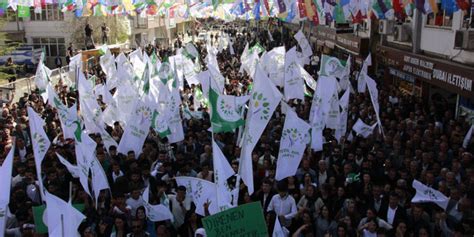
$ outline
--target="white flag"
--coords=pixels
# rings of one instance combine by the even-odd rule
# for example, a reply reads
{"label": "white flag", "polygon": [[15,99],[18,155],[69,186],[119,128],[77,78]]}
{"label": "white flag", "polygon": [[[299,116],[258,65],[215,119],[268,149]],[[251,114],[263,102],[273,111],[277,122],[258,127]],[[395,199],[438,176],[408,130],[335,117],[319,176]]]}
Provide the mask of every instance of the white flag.
{"label": "white flag", "polygon": [[[132,115],[138,101],[138,93],[137,89],[133,86],[129,80],[124,80],[117,88],[115,93],[113,97],[116,103],[117,107],[117,111],[114,112],[117,116],[115,120],[120,121],[126,125]],[[110,111],[112,115],[114,111]]]}
{"label": "white flag", "polygon": [[336,108],[339,109],[337,103],[337,81],[335,77],[329,77],[320,75],[318,81],[317,87],[315,92],[313,96],[309,120],[312,129],[311,132],[311,148],[315,151],[321,151],[323,148],[324,139],[322,135],[322,131],[326,125],[330,113],[335,112],[334,104],[336,104]]}
{"label": "white flag", "polygon": [[67,169],[74,178],[79,178],[81,174],[81,171],[79,167],[71,164],[70,162],[60,155],[61,154],[56,153],[57,156],[59,160]]}
{"label": "white flag", "polygon": [[280,101],[282,97],[282,95],[265,74],[265,72],[257,65],[253,90],[250,101],[249,111],[247,115],[246,125],[242,141],[243,142],[240,162],[239,173],[247,186],[248,186],[249,194],[252,194],[254,190],[253,183],[253,173],[251,155],[253,150]]}
{"label": "white flag", "polygon": [[276,170],[275,179],[278,181],[295,174],[302,158],[307,145],[309,141],[309,135],[310,125],[303,120],[299,118],[297,114],[287,105],[282,102],[282,106],[288,106],[286,112],[286,116],[281,138]]}
{"label": "white flag", "polygon": [[94,93],[96,97],[96,99],[99,99],[99,96],[102,96],[102,102],[106,104],[110,104],[113,99],[112,95],[109,91],[107,85],[103,84],[97,84],[94,89]]}
{"label": "white flag", "polygon": [[45,212],[47,212],[46,218],[46,222],[48,227],[48,232],[49,236],[58,236],[56,237],[65,236],[80,236],[77,229],[82,222],[86,217],[79,211],[73,207],[71,203],[68,203],[56,196],[46,192],[45,194],[46,208]]}
{"label": "white flag", "polygon": [[274,227],[272,235],[272,237],[288,237],[289,235],[289,231],[284,227],[282,227],[279,221],[279,217],[277,215],[276,217]]}
{"label": "white flag", "polygon": [[0,234],[2,237],[5,232],[8,209],[8,205],[10,201],[11,184],[12,178],[13,158],[15,151],[15,147],[13,144],[7,156],[3,162],[0,168],[0,180],[2,180],[0,183]]}
{"label": "white flag", "polygon": [[115,146],[117,149],[118,145],[116,141],[113,138],[106,130],[102,128],[100,132],[101,137],[103,144],[107,151],[108,153],[111,146]]}
{"label": "white flag", "polygon": [[101,123],[102,111],[96,99],[93,89],[92,80],[87,80],[82,72],[79,72],[78,87],[80,106],[80,110],[86,129],[90,133],[98,133],[101,129],[96,125]]}
{"label": "white flag", "polygon": [[151,124],[152,112],[150,108],[143,103],[144,102],[139,101],[135,109],[130,121],[134,121],[127,124],[125,128],[117,150],[118,152],[126,155],[130,151],[134,151],[137,158],[141,154],[143,145],[148,134],[150,129]]}
{"label": "white flag", "polygon": [[241,62],[244,70],[245,70],[250,77],[255,79],[254,76],[257,65],[259,61],[259,59],[258,50],[253,50],[246,60]]}
{"label": "white flag", "polygon": [[45,132],[43,127],[45,123],[41,117],[29,106],[27,109],[29,120],[29,124],[32,142],[34,156],[36,169],[39,182],[40,190],[41,197],[44,198],[44,188],[42,180],[41,171],[41,164],[51,144],[51,143]]}
{"label": "white flag", "polygon": [[339,102],[342,111],[341,112],[339,118],[339,122],[338,127],[335,131],[335,138],[339,141],[342,136],[346,134],[347,128],[348,111],[349,105],[350,90],[348,88],[340,99]]}
{"label": "white flag", "polygon": [[114,57],[108,48],[107,49],[105,55],[102,55],[100,58],[100,65],[103,71],[107,76],[109,78],[116,73],[115,59]]}
{"label": "white flag", "polygon": [[284,90],[285,100],[289,100],[293,98],[304,100],[304,86],[305,86],[303,78],[301,75],[300,64],[299,66],[296,51],[296,47],[294,47],[288,51],[285,56],[285,63],[284,86]]}
{"label": "white flag", "polygon": [[182,102],[181,99],[178,88],[174,87],[173,87],[171,91],[169,99],[166,101],[165,106],[169,111],[171,116],[171,120],[168,123],[169,128],[171,133],[167,136],[169,143],[175,143],[184,140],[184,132],[182,122],[182,120],[179,108]]}
{"label": "white flag", "polygon": [[162,204],[155,205],[151,205],[149,202],[149,186],[147,186],[144,191],[142,195],[143,200],[143,204],[146,210],[146,215],[149,220],[155,222],[167,220],[173,220],[173,215],[168,207]]}
{"label": "white flag", "polygon": [[374,108],[379,130],[381,134],[383,134],[383,130],[382,125],[379,114],[379,107],[380,109],[378,98],[378,91],[376,82],[371,78],[367,75],[365,75],[365,78],[369,92],[371,100],[373,107]]}
{"label": "white flag", "polygon": [[438,191],[423,184],[417,180],[413,180],[412,187],[416,190],[416,194],[411,201],[413,203],[422,203],[431,202],[436,204],[445,210],[446,210],[447,206],[449,202],[449,198],[447,197],[442,193]]}
{"label": "white flag", "polygon": [[110,189],[110,186],[109,186],[107,177],[103,168],[100,163],[97,159],[98,158],[94,157],[92,162],[91,163],[91,172],[92,180],[91,184],[93,191],[94,189],[94,193],[96,204],[96,208],[98,208],[98,199],[101,191],[106,189]]}
{"label": "white flag", "polygon": [[262,57],[260,61],[261,61],[261,66],[269,76],[270,80],[277,86],[284,87],[285,65],[285,46],[273,48],[271,51],[265,53]]}
{"label": "white flag", "polygon": [[343,72],[342,73],[340,78],[339,79],[339,86],[341,89],[342,90],[346,90],[350,88],[352,88],[350,81],[351,69],[351,56],[349,55],[348,59],[347,59],[345,67]]}
{"label": "white flag", "polygon": [[311,88],[313,91],[316,90],[317,83],[313,77],[300,65],[298,65],[298,66],[300,70],[300,74],[301,76],[304,80],[307,86]]}
{"label": "white flag", "polygon": [[473,124],[466,135],[465,136],[464,140],[463,141],[463,148],[467,148],[469,144],[470,140],[471,142],[472,135],[474,131],[474,124]]}
{"label": "white flag", "polygon": [[365,60],[364,60],[361,71],[360,71],[357,79],[358,81],[358,92],[361,93],[365,93],[366,89],[366,83],[367,83],[364,77],[367,75],[368,75],[368,67],[372,65],[371,54],[369,54]]}
{"label": "white flag", "polygon": [[358,134],[356,135],[360,135],[365,138],[366,138],[372,134],[375,127],[376,125],[377,127],[377,123],[376,123],[371,126],[370,126],[366,124],[359,118],[355,124],[353,125],[352,130],[353,130]]}
{"label": "white flag", "polygon": [[192,177],[179,176],[175,178],[175,179],[178,186],[182,186],[186,187],[187,194],[191,197],[193,201],[196,206],[196,213],[202,216],[205,216],[205,211],[203,206],[206,202],[210,202],[209,211],[211,215],[220,212],[217,203],[217,193],[216,184],[213,183],[206,180],[196,178]]}
{"label": "white flag", "polygon": [[306,57],[311,57],[313,54],[311,47],[302,30],[299,30],[294,36],[294,37],[297,41],[299,45],[302,50],[303,55]]}
{"label": "white flag", "polygon": [[214,179],[216,184],[217,192],[217,199],[219,208],[224,210],[231,207],[232,198],[232,194],[229,188],[227,183],[227,179],[234,175],[234,171],[228,162],[226,158],[222,152],[217,144],[212,140],[213,157]]}

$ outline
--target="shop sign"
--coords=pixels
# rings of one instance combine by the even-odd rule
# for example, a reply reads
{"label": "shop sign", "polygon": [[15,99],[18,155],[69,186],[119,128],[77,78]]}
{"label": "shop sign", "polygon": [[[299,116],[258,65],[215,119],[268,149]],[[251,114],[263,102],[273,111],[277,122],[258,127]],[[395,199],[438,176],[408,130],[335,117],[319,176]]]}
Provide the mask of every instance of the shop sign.
{"label": "shop sign", "polygon": [[[380,52],[378,55],[386,65],[394,69],[401,70],[401,72],[411,75],[426,82],[468,98],[474,98],[473,82],[474,80],[474,70],[461,65],[456,65],[450,62],[446,62],[442,60],[432,59],[425,56],[418,55],[384,46],[380,46],[378,52]],[[399,77],[400,73],[394,76]],[[393,75],[392,72],[389,73]]]}
{"label": "shop sign", "polygon": [[396,69],[395,69],[391,67],[389,69],[389,74],[406,81],[412,83],[416,82],[415,81],[415,77],[413,76]]}

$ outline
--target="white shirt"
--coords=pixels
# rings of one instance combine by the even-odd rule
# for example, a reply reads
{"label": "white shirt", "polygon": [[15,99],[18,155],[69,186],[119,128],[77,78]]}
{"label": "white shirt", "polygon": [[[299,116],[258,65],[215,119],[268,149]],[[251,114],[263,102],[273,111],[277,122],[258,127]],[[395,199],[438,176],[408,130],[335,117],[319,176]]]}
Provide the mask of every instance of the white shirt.
{"label": "white shirt", "polygon": [[184,208],[185,210],[182,209],[180,205],[179,201],[176,200],[176,195],[169,195],[169,202],[171,205],[172,210],[171,211],[174,217],[174,221],[173,225],[178,228],[179,227],[184,224],[185,215],[187,211],[191,210],[191,200],[190,198],[186,196],[182,203],[183,203]]}
{"label": "white shirt", "polygon": [[389,205],[387,213],[387,222],[392,225],[393,225],[394,220],[396,211],[399,208],[397,207],[394,209],[392,209]]}
{"label": "white shirt", "polygon": [[380,199],[376,200],[378,199],[374,199],[374,207],[377,212],[379,211],[381,206],[382,201],[381,197]]}
{"label": "white shirt", "polygon": [[112,173],[113,182],[115,182],[117,178],[118,178],[124,175],[122,171],[120,170],[119,169],[119,174],[118,175],[113,172]]}
{"label": "white shirt", "polygon": [[143,204],[143,200],[140,195],[140,197],[136,200],[131,197],[126,200],[127,207],[129,207],[131,211],[131,216],[135,217],[136,215],[136,211],[139,207],[145,205]]}
{"label": "white shirt", "polygon": [[268,193],[264,193],[263,200],[263,205],[265,205],[267,199],[269,194]]}
{"label": "white shirt", "polygon": [[361,236],[366,237],[377,237],[377,233],[375,232],[376,233],[371,233],[371,232],[365,229],[363,231],[363,235]]}
{"label": "white shirt", "polygon": [[25,162],[26,160],[26,156],[27,152],[26,148],[20,149],[19,147],[18,150],[19,156],[21,160],[21,162]]}
{"label": "white shirt", "polygon": [[326,182],[327,177],[327,173],[325,170],[324,173],[318,172],[318,185],[321,186]]}
{"label": "white shirt", "polygon": [[282,198],[279,194],[275,194],[272,198],[269,205],[267,209],[267,211],[275,211],[276,215],[279,216],[284,216],[285,218],[285,223],[280,223],[284,226],[289,226],[291,223],[291,219],[295,217],[297,213],[297,210],[296,203],[293,197],[287,194],[287,195]]}

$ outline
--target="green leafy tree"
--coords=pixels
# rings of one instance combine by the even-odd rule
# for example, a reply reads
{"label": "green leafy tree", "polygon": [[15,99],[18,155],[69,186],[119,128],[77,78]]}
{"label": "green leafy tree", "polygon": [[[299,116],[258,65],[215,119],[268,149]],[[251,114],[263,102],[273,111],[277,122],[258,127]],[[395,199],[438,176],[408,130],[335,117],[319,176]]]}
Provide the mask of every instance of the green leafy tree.
{"label": "green leafy tree", "polygon": [[[12,52],[19,44],[18,42],[12,42],[8,37],[7,33],[3,31],[4,28],[7,22],[8,21],[4,18],[0,18],[0,56],[3,56],[8,54]],[[18,71],[19,65],[7,66],[2,65],[1,67],[0,65],[0,80],[8,80],[16,76],[13,72],[15,71],[11,69],[17,69]]]}
{"label": "green leafy tree", "polygon": [[102,33],[100,27],[105,23],[110,30],[109,33],[109,44],[114,44],[125,43],[129,38],[131,34],[130,22],[126,16],[113,16],[115,17],[107,16],[100,17],[96,16],[92,16],[90,17],[83,17],[81,18],[73,17],[68,20],[65,25],[67,27],[67,31],[71,32],[71,37],[74,41],[73,43],[79,46],[84,46],[85,38],[84,29],[87,23],[89,23],[94,31],[93,32],[93,36],[95,44],[101,44],[101,39]]}

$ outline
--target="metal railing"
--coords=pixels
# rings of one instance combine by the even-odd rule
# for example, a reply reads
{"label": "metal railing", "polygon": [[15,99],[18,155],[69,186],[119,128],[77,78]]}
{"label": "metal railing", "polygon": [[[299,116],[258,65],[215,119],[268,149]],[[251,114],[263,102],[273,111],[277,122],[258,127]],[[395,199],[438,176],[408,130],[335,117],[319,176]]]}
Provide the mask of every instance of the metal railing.
{"label": "metal railing", "polygon": [[[16,81],[0,85],[0,98],[4,100],[10,100],[13,96],[13,102],[17,102],[25,93],[30,94],[36,87],[34,82],[35,76],[28,77],[15,80]],[[50,77],[50,81],[53,87],[59,82],[61,78],[67,78],[69,73],[69,66],[64,66],[64,67],[53,69]],[[70,80],[72,84],[75,81]]]}

